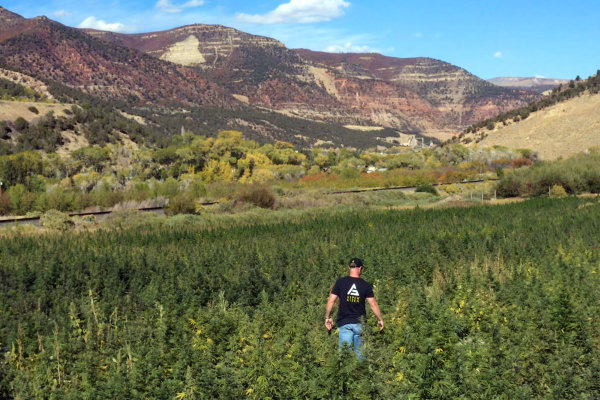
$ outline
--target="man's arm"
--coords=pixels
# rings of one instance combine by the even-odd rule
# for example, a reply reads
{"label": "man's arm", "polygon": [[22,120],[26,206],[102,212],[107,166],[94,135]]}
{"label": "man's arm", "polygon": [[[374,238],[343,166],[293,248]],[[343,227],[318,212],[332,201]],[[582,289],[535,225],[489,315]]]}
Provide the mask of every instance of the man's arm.
{"label": "man's arm", "polygon": [[380,310],[377,302],[374,297],[368,297],[367,300],[371,309],[375,315],[378,319],[378,325],[381,331],[382,329],[383,331],[384,325],[383,320],[381,316]]}
{"label": "man's arm", "polygon": [[327,303],[326,307],[325,324],[327,330],[331,330],[333,327],[333,322],[330,316],[334,305],[336,300],[338,299],[338,296],[334,294],[330,294]]}

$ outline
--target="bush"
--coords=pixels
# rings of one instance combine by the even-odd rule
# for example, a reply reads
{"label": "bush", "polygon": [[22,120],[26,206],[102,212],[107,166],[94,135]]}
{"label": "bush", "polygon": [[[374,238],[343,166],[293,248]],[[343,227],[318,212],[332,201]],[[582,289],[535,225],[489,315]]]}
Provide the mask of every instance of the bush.
{"label": "bush", "polygon": [[0,189],[0,215],[9,215],[12,210],[12,203],[10,197],[6,191],[1,191]]}
{"label": "bush", "polygon": [[587,171],[584,175],[583,177],[586,183],[588,189],[590,193],[600,193],[600,174],[596,171]]}
{"label": "bush", "polygon": [[192,214],[196,212],[195,199],[191,193],[186,192],[177,195],[171,198],[167,207],[166,211],[168,215],[187,214]]}
{"label": "bush", "polygon": [[360,171],[356,168],[349,167],[347,168],[342,169],[340,176],[345,179],[356,179],[360,177],[361,176]]}
{"label": "bush", "polygon": [[511,162],[511,166],[514,168],[520,168],[525,166],[529,166],[533,163],[532,162],[529,158],[522,157],[518,157],[520,158],[513,159]]}
{"label": "bush", "polygon": [[84,215],[80,217],[74,217],[73,220],[74,225],[78,228],[88,229],[97,226],[98,224],[97,220],[95,215],[91,214],[89,215]]}
{"label": "bush", "polygon": [[416,187],[415,192],[418,192],[429,193],[433,195],[438,196],[438,192],[436,188],[431,184],[425,183],[427,184],[422,184]]}
{"label": "bush", "polygon": [[236,203],[250,203],[262,208],[273,208],[275,204],[276,199],[274,195],[269,187],[264,185],[246,185],[241,188],[236,197]]}
{"label": "bush", "polygon": [[53,209],[46,212],[40,218],[40,225],[45,228],[60,231],[66,231],[70,229],[74,224],[73,220],[66,214],[62,212]]}
{"label": "bush", "polygon": [[14,125],[15,129],[20,132],[22,132],[28,129],[29,128],[29,124],[23,117],[19,117],[15,120]]}
{"label": "bush", "polygon": [[518,197],[521,193],[522,188],[521,184],[517,178],[512,175],[505,175],[498,183],[496,190],[499,197],[507,198],[512,197]]}
{"label": "bush", "polygon": [[37,115],[38,113],[39,115],[39,111],[35,106],[31,106],[27,109],[33,113]]}
{"label": "bush", "polygon": [[10,197],[12,206],[14,212],[19,215],[23,215],[28,212],[33,210],[36,200],[36,195],[30,192],[26,189],[25,185],[21,184],[17,184],[9,188],[8,193]]}
{"label": "bush", "polygon": [[555,184],[557,185],[553,185],[550,189],[550,197],[556,198],[560,198],[567,197],[567,193],[565,189],[560,185]]}

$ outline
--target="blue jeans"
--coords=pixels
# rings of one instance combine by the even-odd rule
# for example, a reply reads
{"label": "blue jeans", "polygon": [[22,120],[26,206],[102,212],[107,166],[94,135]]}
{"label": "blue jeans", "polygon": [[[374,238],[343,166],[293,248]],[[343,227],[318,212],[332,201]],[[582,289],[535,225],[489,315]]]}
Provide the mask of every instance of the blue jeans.
{"label": "blue jeans", "polygon": [[361,351],[362,349],[362,343],[361,336],[362,338],[363,325],[360,323],[353,324],[346,324],[342,326],[338,327],[339,337],[339,345],[340,349],[343,348],[345,342],[350,348],[353,349],[356,355],[359,360],[363,360],[364,358]]}

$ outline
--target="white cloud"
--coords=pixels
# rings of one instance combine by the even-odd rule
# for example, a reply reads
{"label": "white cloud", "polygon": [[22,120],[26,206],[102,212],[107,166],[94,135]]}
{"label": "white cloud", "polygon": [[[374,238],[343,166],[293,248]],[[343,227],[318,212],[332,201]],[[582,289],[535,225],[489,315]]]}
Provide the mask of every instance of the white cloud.
{"label": "white cloud", "polygon": [[65,10],[57,10],[59,11],[55,11],[53,14],[54,17],[61,17],[70,16],[71,14],[71,13]]}
{"label": "white cloud", "polygon": [[493,57],[496,58],[502,58],[503,55],[502,52],[498,51],[494,53]]}
{"label": "white cloud", "polygon": [[281,4],[274,10],[262,15],[252,15],[240,13],[235,16],[240,20],[246,22],[261,24],[294,23],[311,23],[330,20],[339,17],[344,14],[344,9],[350,6],[350,3],[343,0],[291,0],[287,3]]}
{"label": "white cloud", "polygon": [[343,45],[330,45],[323,51],[333,53],[374,53],[379,51],[374,49],[369,46],[364,45],[360,46],[361,45],[355,45],[350,42],[347,42]]}
{"label": "white cloud", "polygon": [[204,4],[204,0],[190,0],[182,4],[178,5],[172,3],[172,0],[158,0],[155,6],[164,12],[171,13],[178,13],[182,12],[186,8],[191,8],[198,7]]}
{"label": "white cloud", "polygon": [[78,28],[85,28],[101,30],[105,31],[122,32],[130,30],[128,27],[121,23],[108,23],[102,20],[97,20],[94,16],[90,16],[83,21],[78,25]]}

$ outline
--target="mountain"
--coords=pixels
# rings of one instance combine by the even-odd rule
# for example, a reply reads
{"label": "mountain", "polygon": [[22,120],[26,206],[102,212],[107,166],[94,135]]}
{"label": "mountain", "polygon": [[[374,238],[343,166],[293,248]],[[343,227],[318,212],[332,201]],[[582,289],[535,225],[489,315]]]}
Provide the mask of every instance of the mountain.
{"label": "mountain", "polygon": [[215,81],[229,90],[235,97],[255,106],[270,108],[289,115],[344,124],[385,126],[409,133],[431,135],[459,130],[473,123],[526,103],[536,96],[524,90],[503,89],[488,83],[453,65],[428,58],[396,58],[375,54],[333,54],[300,49],[287,49],[281,42],[265,37],[252,35],[219,25],[190,25],[166,31],[132,35],[92,31],[88,33],[113,43],[131,47],[156,57],[203,70]]}
{"label": "mountain", "polygon": [[568,84],[569,80],[549,78],[529,77],[497,77],[487,80],[492,84],[503,87],[522,89],[529,89],[540,94],[557,86]]}
{"label": "mountain", "polygon": [[441,61],[429,58],[398,58],[388,57],[378,54],[334,54],[304,50],[298,50],[299,54],[334,77],[336,83],[337,95],[344,99],[345,103],[357,108],[364,108],[369,112],[372,118],[385,125],[398,125],[394,117],[406,120],[419,131],[430,134],[436,131],[448,132],[458,130],[473,123],[526,103],[536,96],[521,90],[499,88],[471,74],[463,69]]}
{"label": "mountain", "polygon": [[3,26],[0,32],[0,58],[4,66],[21,71],[27,74],[59,82],[104,99],[117,100],[142,104],[148,102],[158,104],[177,103],[226,106],[229,100],[224,90],[215,85],[195,70],[160,61],[153,57],[126,47],[118,46],[108,46],[102,41],[76,29],[70,28],[43,17],[28,19],[19,18],[4,9],[0,9],[0,18],[9,20],[9,26]]}
{"label": "mountain", "polygon": [[598,133],[600,126],[600,73],[583,81],[571,82],[564,86],[555,87],[551,93],[532,103],[528,106],[509,113],[500,115],[492,120],[484,121],[475,126],[469,128],[459,136],[459,141],[468,144],[478,143],[484,146],[493,146],[497,145],[513,148],[526,148],[537,151],[541,159],[555,159],[559,157],[566,157],[596,146],[600,146],[600,137]]}
{"label": "mountain", "polygon": [[9,31],[15,27],[21,24],[25,21],[25,18],[17,14],[11,12],[1,7],[0,8],[0,40],[3,36],[2,34]]}
{"label": "mountain", "polygon": [[[476,77],[463,69],[441,61],[427,58],[400,59],[376,54],[336,54],[288,49],[279,41],[218,25],[190,25],[166,31],[141,34],[125,34],[70,28],[44,17],[26,19],[0,7],[0,20],[4,22],[0,28],[0,66],[48,81],[55,81],[93,96],[126,107],[128,113],[141,115],[160,124],[170,121],[168,126],[215,127],[240,129],[264,140],[283,139],[297,143],[312,144],[319,140],[327,140],[339,144],[370,146],[377,144],[380,137],[392,137],[401,132],[445,139],[469,125],[526,104],[537,96],[526,90],[498,87]],[[345,129],[341,126],[382,126],[386,131]]]}

